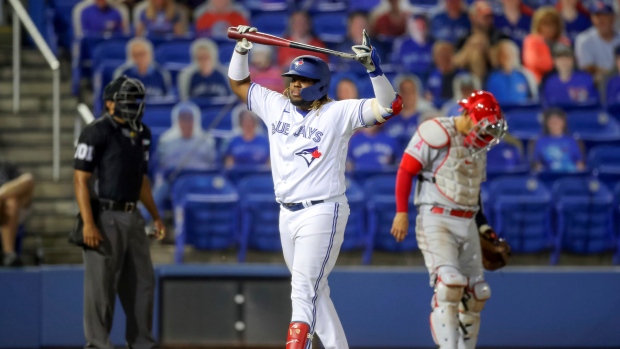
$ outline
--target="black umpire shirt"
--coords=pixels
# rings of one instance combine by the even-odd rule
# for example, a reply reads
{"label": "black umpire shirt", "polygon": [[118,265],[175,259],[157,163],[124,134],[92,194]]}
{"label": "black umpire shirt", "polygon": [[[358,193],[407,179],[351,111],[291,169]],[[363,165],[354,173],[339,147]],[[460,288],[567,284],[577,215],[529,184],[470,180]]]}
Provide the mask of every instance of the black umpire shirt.
{"label": "black umpire shirt", "polygon": [[126,124],[121,124],[108,114],[104,114],[104,116],[88,125],[83,130],[80,136],[74,157],[74,169],[92,173],[97,169],[98,177],[98,190],[100,198],[123,202],[135,202],[139,199],[143,176],[147,172],[149,151],[151,140],[151,131],[145,124],[141,132],[135,132]]}

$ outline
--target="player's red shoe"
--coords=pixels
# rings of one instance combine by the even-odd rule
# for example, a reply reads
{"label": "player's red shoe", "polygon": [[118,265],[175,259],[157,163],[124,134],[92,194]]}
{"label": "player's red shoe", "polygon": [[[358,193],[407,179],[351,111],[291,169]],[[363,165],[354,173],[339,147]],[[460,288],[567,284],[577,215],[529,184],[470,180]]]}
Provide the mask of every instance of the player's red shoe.
{"label": "player's red shoe", "polygon": [[309,325],[305,323],[301,322],[292,322],[289,327],[288,332],[286,345],[286,349],[304,349],[306,346],[310,336],[309,333]]}

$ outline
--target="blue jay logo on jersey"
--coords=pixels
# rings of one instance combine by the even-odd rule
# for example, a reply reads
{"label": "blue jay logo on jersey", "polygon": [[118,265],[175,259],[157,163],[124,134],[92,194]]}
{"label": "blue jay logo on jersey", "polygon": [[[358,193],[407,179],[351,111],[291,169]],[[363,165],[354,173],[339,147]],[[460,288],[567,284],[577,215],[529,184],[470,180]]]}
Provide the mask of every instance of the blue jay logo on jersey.
{"label": "blue jay logo on jersey", "polygon": [[308,168],[314,160],[321,157],[323,153],[319,153],[318,146],[314,146],[316,147],[304,149],[294,154],[303,158],[306,161]]}
{"label": "blue jay logo on jersey", "polygon": [[303,59],[300,59],[294,62],[295,68],[298,68],[299,66],[304,64],[304,63]]}

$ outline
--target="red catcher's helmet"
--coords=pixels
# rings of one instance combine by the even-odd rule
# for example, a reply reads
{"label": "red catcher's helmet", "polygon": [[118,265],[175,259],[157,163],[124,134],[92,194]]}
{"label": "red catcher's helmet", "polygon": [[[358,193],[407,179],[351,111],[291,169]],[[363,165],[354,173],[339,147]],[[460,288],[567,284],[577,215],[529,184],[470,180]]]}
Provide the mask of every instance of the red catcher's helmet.
{"label": "red catcher's helmet", "polygon": [[466,99],[459,101],[459,104],[463,107],[464,111],[467,111],[474,125],[465,138],[464,143],[474,157],[483,151],[487,151],[500,142],[507,132],[508,127],[506,122],[502,115],[499,104],[495,98],[491,93],[484,91],[475,91]]}

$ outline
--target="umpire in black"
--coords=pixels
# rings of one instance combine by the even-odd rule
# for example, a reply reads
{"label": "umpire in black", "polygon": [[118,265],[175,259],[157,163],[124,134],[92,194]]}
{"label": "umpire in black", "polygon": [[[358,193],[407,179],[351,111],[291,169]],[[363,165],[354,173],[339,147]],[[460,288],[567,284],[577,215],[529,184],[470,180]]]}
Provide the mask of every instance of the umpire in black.
{"label": "umpire in black", "polygon": [[[74,170],[74,183],[76,196],[83,222],[85,280],[84,287],[84,320],[86,348],[114,349],[109,337],[112,323],[117,292],[126,315],[126,339],[128,347],[138,349],[158,347],[152,335],[154,288],[154,274],[149,247],[149,239],[145,230],[145,221],[136,207],[138,199],[142,202],[154,219],[154,232],[150,235],[162,240],[165,234],[165,228],[158,213],[146,175],[151,135],[149,128],[140,121],[144,110],[145,87],[139,80],[124,76],[116,79],[105,87],[104,96],[106,112],[101,118],[86,126],[80,135],[75,155]],[[95,170],[98,176],[98,201],[90,202],[89,181]]]}

